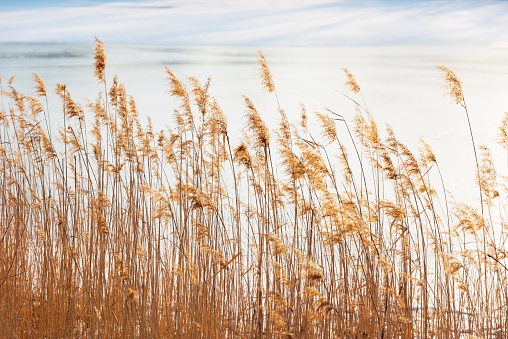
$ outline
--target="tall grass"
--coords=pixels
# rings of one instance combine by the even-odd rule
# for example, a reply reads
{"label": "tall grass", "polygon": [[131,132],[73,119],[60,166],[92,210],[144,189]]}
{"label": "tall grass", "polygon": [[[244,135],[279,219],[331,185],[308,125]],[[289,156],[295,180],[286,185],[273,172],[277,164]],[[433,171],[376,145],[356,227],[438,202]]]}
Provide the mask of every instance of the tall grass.
{"label": "tall grass", "polygon": [[[390,127],[381,132],[363,102],[360,87],[351,73],[345,69],[351,101],[357,112],[350,127],[345,118],[331,111],[311,115],[320,125],[320,132],[308,127],[309,116],[303,106],[300,124],[292,125],[281,106],[278,126],[271,132],[252,101],[245,97],[245,135],[233,145],[229,139],[226,115],[209,92],[210,80],[203,84],[193,77],[184,83],[166,66],[170,93],[180,105],[173,113],[173,127],[158,131],[150,124],[142,126],[135,103],[116,77],[107,85],[105,45],[97,38],[95,72],[98,81],[105,88],[84,108],[74,101],[64,84],[56,86],[62,109],[48,108],[45,82],[34,73],[36,88],[32,97],[18,92],[10,79],[3,85],[0,127],[0,337],[13,338],[127,337],[230,338],[421,338],[504,337],[508,335],[506,224],[506,178],[496,174],[489,150],[483,146],[478,149],[477,171],[482,210],[448,200],[442,181],[430,182],[440,176],[438,162],[430,146],[423,142],[417,155],[398,140]],[[268,95],[277,95],[266,57],[260,52],[260,76]],[[63,127],[53,132],[48,119],[62,113]],[[501,128],[501,144],[508,149],[507,118]]]}

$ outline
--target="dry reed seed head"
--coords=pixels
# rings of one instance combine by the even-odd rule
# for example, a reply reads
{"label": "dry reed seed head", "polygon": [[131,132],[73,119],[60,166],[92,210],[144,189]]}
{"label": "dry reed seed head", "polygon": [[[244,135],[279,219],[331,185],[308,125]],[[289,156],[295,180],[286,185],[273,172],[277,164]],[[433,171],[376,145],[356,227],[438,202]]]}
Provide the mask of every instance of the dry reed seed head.
{"label": "dry reed seed head", "polygon": [[94,113],[94,119],[95,119],[92,133],[96,139],[98,141],[102,139],[101,132],[101,128],[102,124],[108,123],[108,119],[106,111],[105,104],[102,97],[102,93],[100,91],[99,94],[95,101],[88,103],[87,108]]}
{"label": "dry reed seed head", "polygon": [[305,267],[306,273],[306,278],[312,281],[319,280],[323,279],[323,272],[322,268],[318,266],[314,261],[309,260]]}
{"label": "dry reed seed head", "polygon": [[391,219],[392,217],[392,221],[390,225],[390,233],[394,224],[397,228],[401,228],[404,229],[402,226],[402,222],[403,222],[406,216],[406,211],[403,207],[393,203],[387,200],[383,200],[379,202],[382,209],[383,208],[387,216],[388,215]]}
{"label": "dry reed seed head", "polygon": [[497,176],[495,168],[493,162],[491,153],[489,149],[484,146],[479,146],[480,154],[479,177],[480,178],[476,178],[478,184],[488,199],[487,200],[490,204],[490,200],[495,198],[499,196],[497,181]]}
{"label": "dry reed seed head", "polygon": [[37,224],[37,235],[40,240],[40,241],[44,243],[46,240],[46,233],[45,233],[43,225],[39,222]]}
{"label": "dry reed seed head", "polygon": [[300,126],[305,130],[307,127],[307,115],[305,106],[302,104],[300,104],[301,110],[301,119]]}
{"label": "dry reed seed head", "polygon": [[385,148],[382,148],[380,152],[380,157],[382,161],[382,169],[387,179],[393,180],[397,179],[398,174],[396,169],[389,154],[386,150]]}
{"label": "dry reed seed head", "polygon": [[443,87],[447,92],[451,99],[451,102],[457,104],[461,104],[464,100],[463,94],[462,83],[457,74],[456,71],[450,69],[446,67],[441,65],[435,66],[441,71],[443,80],[446,82]]}
{"label": "dry reed seed head", "polygon": [[124,123],[125,123],[129,112],[128,107],[127,95],[123,84],[119,84],[117,88],[117,109],[118,115],[122,121]]}
{"label": "dry reed seed head", "polygon": [[306,148],[302,153],[305,168],[306,168],[309,175],[321,177],[329,174],[328,168],[323,158],[319,152],[315,149],[311,148]]}
{"label": "dry reed seed head", "polygon": [[498,143],[504,147],[502,148],[508,149],[508,113],[504,111],[504,115],[500,126],[499,127],[499,131],[500,131]]}
{"label": "dry reed seed head", "polygon": [[383,255],[381,255],[377,261],[377,262],[384,271],[388,273],[393,271],[393,265],[388,262],[386,257]]}
{"label": "dry reed seed head", "polygon": [[400,153],[403,158],[403,165],[405,170],[407,174],[411,176],[412,175],[417,177],[420,178],[421,171],[418,163],[416,159],[410,150],[403,144],[399,143],[398,146],[401,152]]}
{"label": "dry reed seed head", "polygon": [[208,90],[211,80],[210,75],[207,80],[207,83],[203,86],[196,77],[191,77],[188,79],[192,86],[192,93],[196,104],[199,108],[202,115],[206,114],[207,105],[208,101]]}
{"label": "dry reed seed head", "polygon": [[397,139],[395,138],[395,134],[391,126],[390,125],[386,125],[386,131],[388,135],[385,139],[385,143],[387,147],[383,148],[389,151],[393,154],[398,155],[398,147],[399,143]]}
{"label": "dry reed seed head", "polygon": [[39,132],[39,136],[41,137],[44,151],[49,158],[56,158],[57,154],[50,139],[47,137],[42,127],[40,125],[38,126]]}
{"label": "dry reed seed head", "polygon": [[65,113],[67,116],[76,118],[81,122],[79,123],[84,123],[84,112],[81,106],[75,102],[73,100],[70,94],[67,90],[65,84],[57,83],[56,90],[55,88],[55,93],[60,96],[60,97],[64,103]]}
{"label": "dry reed seed head", "polygon": [[105,81],[105,70],[106,66],[107,58],[105,51],[104,43],[97,37],[95,37],[96,45],[94,50],[95,52],[95,75],[100,83],[106,82]]}
{"label": "dry reed seed head", "polygon": [[285,113],[282,109],[278,109],[279,112],[281,117],[279,125],[279,130],[281,141],[285,139],[288,143],[291,138],[291,132],[289,122]]}
{"label": "dry reed seed head", "polygon": [[260,65],[259,73],[258,74],[260,77],[262,81],[263,88],[270,93],[275,91],[275,88],[273,78],[267,62],[265,57],[260,49],[258,49],[258,53],[259,59],[258,61]]}
{"label": "dry reed seed head", "polygon": [[34,86],[35,92],[35,94],[38,96],[46,96],[46,87],[45,83],[42,78],[39,77],[36,73],[32,73],[34,78],[35,84],[35,88]]}
{"label": "dry reed seed head", "polygon": [[273,326],[276,331],[280,331],[286,328],[286,323],[284,319],[277,310],[270,310],[270,316]]}
{"label": "dry reed seed head", "polygon": [[461,282],[460,281],[457,285],[457,287],[459,290],[463,290],[462,291],[467,293],[468,291],[468,290],[465,284]]}
{"label": "dry reed seed head", "polygon": [[227,135],[227,117],[224,113],[222,109],[215,98],[214,97],[211,106],[211,116],[212,114],[211,121],[211,126],[210,131],[211,129],[212,134],[216,134]]}
{"label": "dry reed seed head", "polygon": [[[291,146],[290,141],[285,135],[284,131],[277,133],[278,137],[277,141],[279,145],[278,152],[281,156],[281,162],[284,167],[287,174],[289,174],[292,179],[295,180],[301,179],[305,174],[305,169],[303,164],[296,154],[293,153]],[[290,192],[293,192],[293,188],[287,187]],[[293,197],[292,193],[288,196]],[[285,185],[282,186],[285,187]]]}
{"label": "dry reed seed head", "polygon": [[325,317],[334,309],[333,305],[329,302],[327,298],[322,296],[316,300],[315,305],[316,310],[320,315]]}
{"label": "dry reed seed head", "polygon": [[381,140],[378,130],[377,125],[372,115],[368,114],[368,128],[367,133],[368,141],[370,142],[370,146],[377,149],[380,148]]}
{"label": "dry reed seed head", "polygon": [[325,114],[321,114],[316,112],[317,113],[315,113],[320,123],[322,130],[322,135],[328,144],[332,144],[333,142],[337,140],[337,131],[335,122],[332,118]]}
{"label": "dry reed seed head", "polygon": [[164,130],[162,130],[158,133],[157,134],[157,147],[161,149],[164,149],[164,146],[166,142],[166,137],[164,133]]}
{"label": "dry reed seed head", "polygon": [[118,77],[116,74],[113,78],[113,82],[108,93],[108,95],[110,99],[110,105],[114,107],[116,107],[118,104]]}
{"label": "dry reed seed head", "polygon": [[288,253],[286,247],[283,242],[279,235],[275,234],[270,234],[268,237],[269,241],[271,241],[273,248],[273,254],[276,256],[286,254]]}
{"label": "dry reed seed head", "polygon": [[433,164],[437,161],[433,150],[430,145],[420,138],[419,140],[421,144],[421,147],[419,148],[420,152],[420,159],[422,163],[423,164],[428,167],[428,166]]}
{"label": "dry reed seed head", "polygon": [[66,86],[65,84],[57,83],[55,91],[55,93],[63,99],[65,95],[66,91]]}
{"label": "dry reed seed head", "polygon": [[128,288],[127,294],[126,297],[126,302],[132,302],[136,300],[137,300],[139,294],[138,291],[131,288]]}
{"label": "dry reed seed head", "polygon": [[104,193],[102,191],[96,190],[97,200],[98,207],[104,208],[108,208],[112,206],[111,202],[108,196]]}
{"label": "dry reed seed head", "polygon": [[369,147],[367,134],[369,130],[369,125],[367,121],[363,115],[359,113],[357,113],[353,118],[353,131],[357,139],[361,139],[360,140],[364,146]]}
{"label": "dry reed seed head", "polygon": [[358,93],[360,92],[360,88],[356,80],[353,75],[347,68],[343,68],[343,70],[346,74],[347,78],[347,80],[345,84],[347,89],[351,92],[354,93]]}
{"label": "dry reed seed head", "polygon": [[84,112],[80,104],[77,104],[72,98],[69,93],[67,93],[65,103],[66,112],[69,117],[76,118],[81,121],[84,121]]}
{"label": "dry reed seed head", "polygon": [[456,274],[463,266],[461,262],[452,255],[443,253],[441,256],[442,261],[444,270],[446,275],[450,275],[452,276]]}
{"label": "dry reed seed head", "polygon": [[37,98],[33,97],[26,97],[26,101],[27,100],[30,107],[31,112],[30,115],[31,119],[36,120],[38,119],[39,114],[43,112],[44,111],[43,107],[41,103]]}
{"label": "dry reed seed head", "polygon": [[13,84],[15,80],[16,76],[12,76],[8,79],[7,84],[9,88],[12,88],[13,86]]}
{"label": "dry reed seed head", "polygon": [[244,97],[245,101],[248,111],[246,115],[247,119],[247,129],[253,132],[255,137],[255,145],[259,147],[268,147],[270,143],[270,139],[269,132],[268,128],[265,123],[261,118],[253,103],[246,97]]}
{"label": "dry reed seed head", "polygon": [[13,88],[11,88],[11,90],[10,97],[14,99],[18,113],[22,114],[21,115],[17,115],[17,118],[21,121],[25,114],[25,104],[24,106],[25,96],[21,93],[20,93]]}
{"label": "dry reed seed head", "polygon": [[465,204],[457,204],[454,209],[453,213],[454,213],[458,220],[458,221],[455,227],[456,229],[471,233],[473,235],[480,230],[487,227],[485,220],[479,212],[474,208]]}
{"label": "dry reed seed head", "polygon": [[134,252],[134,254],[140,258],[146,257],[146,252],[144,250],[142,245],[138,242],[136,245]]}
{"label": "dry reed seed head", "polygon": [[133,96],[129,96],[129,111],[131,118],[133,118],[135,121],[138,117],[138,112],[136,104]]}
{"label": "dry reed seed head", "polygon": [[167,74],[167,78],[169,81],[170,91],[170,95],[178,97],[183,99],[187,99],[188,96],[187,91],[185,87],[175,74],[174,72],[170,70],[167,66],[164,66]]}

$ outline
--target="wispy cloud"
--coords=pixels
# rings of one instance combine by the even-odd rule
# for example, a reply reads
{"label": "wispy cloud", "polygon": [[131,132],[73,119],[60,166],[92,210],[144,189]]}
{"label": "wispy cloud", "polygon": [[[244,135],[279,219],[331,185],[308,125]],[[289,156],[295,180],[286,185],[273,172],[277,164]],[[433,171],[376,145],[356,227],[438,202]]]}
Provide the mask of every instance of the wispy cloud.
{"label": "wispy cloud", "polygon": [[508,1],[343,1],[321,0],[274,1],[261,0],[255,1],[227,0],[217,2],[194,0],[90,3],[83,5],[45,7],[41,8],[3,9],[0,14],[0,41],[50,41],[73,42],[92,41],[95,34],[107,42],[132,43],[214,44],[223,45],[366,45],[418,43],[494,44],[508,47]]}

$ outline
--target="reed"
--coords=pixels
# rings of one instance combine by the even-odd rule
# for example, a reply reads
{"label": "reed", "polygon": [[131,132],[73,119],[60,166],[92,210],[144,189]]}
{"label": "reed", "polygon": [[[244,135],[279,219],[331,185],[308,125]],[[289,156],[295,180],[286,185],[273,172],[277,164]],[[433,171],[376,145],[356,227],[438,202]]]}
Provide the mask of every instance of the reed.
{"label": "reed", "polygon": [[[346,68],[346,85],[356,112],[350,128],[345,118],[333,112],[308,114],[303,106],[300,124],[294,126],[279,105],[279,124],[271,131],[252,101],[245,96],[245,125],[242,139],[231,145],[226,115],[209,93],[210,79],[204,84],[193,78],[183,82],[166,66],[170,94],[179,104],[170,127],[156,131],[150,121],[143,127],[135,102],[116,77],[107,85],[105,45],[96,37],[95,74],[102,89],[85,107],[74,101],[64,84],[57,85],[56,94],[61,98],[63,127],[52,132],[45,82],[36,74],[33,97],[17,92],[10,78],[2,92],[0,123],[0,338],[132,338],[465,338],[500,338],[508,336],[507,251],[506,178],[497,173],[488,147],[474,147],[481,209],[448,199],[433,149],[424,142],[416,154],[398,140],[390,127],[381,132],[364,101],[356,78]],[[453,101],[466,107],[460,80],[452,70],[440,66]],[[259,51],[261,80],[268,95],[277,95],[266,57]],[[508,118],[501,125],[501,145],[507,149]],[[315,131],[306,122],[311,117],[320,123]]]}

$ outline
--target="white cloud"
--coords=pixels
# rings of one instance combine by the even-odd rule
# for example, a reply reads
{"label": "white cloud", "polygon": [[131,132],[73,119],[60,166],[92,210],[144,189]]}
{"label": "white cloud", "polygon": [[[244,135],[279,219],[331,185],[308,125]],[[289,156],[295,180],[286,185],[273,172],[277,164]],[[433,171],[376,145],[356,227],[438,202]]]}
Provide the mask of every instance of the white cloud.
{"label": "white cloud", "polygon": [[262,0],[252,1],[228,0],[219,2],[174,0],[170,1],[147,1],[140,3],[109,3],[90,6],[13,10],[3,10],[0,14],[0,41],[56,41],[73,42],[92,41],[95,34],[109,43],[149,43],[245,45],[366,45],[413,43],[432,43],[485,44],[508,45],[508,2],[490,1],[447,2],[437,1],[402,2],[370,2],[321,0],[275,1]]}

